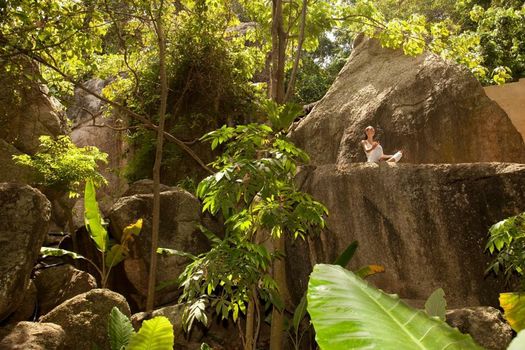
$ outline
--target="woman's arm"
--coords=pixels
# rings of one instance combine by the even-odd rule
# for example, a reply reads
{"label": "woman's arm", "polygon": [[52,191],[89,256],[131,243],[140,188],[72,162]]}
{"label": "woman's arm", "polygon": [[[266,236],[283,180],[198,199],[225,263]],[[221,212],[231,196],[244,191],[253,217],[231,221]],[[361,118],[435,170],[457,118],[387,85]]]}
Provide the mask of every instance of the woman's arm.
{"label": "woman's arm", "polygon": [[362,140],[361,143],[366,153],[368,153],[375,149],[379,144],[379,143],[375,141],[373,142],[371,147],[369,149],[366,144],[366,140]]}

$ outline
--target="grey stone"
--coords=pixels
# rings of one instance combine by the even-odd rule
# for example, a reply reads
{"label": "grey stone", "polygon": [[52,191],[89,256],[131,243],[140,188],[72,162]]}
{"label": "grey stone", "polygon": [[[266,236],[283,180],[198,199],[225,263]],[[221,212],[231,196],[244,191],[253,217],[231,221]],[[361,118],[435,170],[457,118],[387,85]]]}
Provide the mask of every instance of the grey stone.
{"label": "grey stone", "polygon": [[28,286],[23,293],[23,297],[22,301],[20,305],[17,309],[8,319],[8,323],[23,321],[35,321],[32,319],[35,313],[37,306],[37,290],[33,280],[29,280]]}
{"label": "grey stone", "polygon": [[44,315],[63,302],[75,296],[89,291],[98,287],[95,278],[88,273],[77,269],[67,264],[47,268],[39,270],[35,273],[35,277],[34,281],[38,290],[38,301],[40,314]]}
{"label": "grey stone", "polygon": [[0,349],[11,350],[55,350],[72,349],[64,347],[65,337],[65,331],[58,325],[50,323],[27,322],[23,321],[0,329]]}
{"label": "grey stone", "polygon": [[500,311],[492,307],[487,307],[482,306],[478,307],[471,307],[446,311],[446,320],[448,324],[459,329],[463,333],[469,333],[476,342],[488,350],[506,350],[513,337],[513,333],[511,327],[507,324]]}
{"label": "grey stone", "polygon": [[36,261],[45,238],[49,224],[51,208],[49,201],[37,190],[29,186],[10,183],[0,183],[0,209],[2,225],[0,227],[0,320],[4,319],[17,309],[22,302],[24,295],[23,291],[28,287],[31,271]]}
{"label": "grey stone", "polygon": [[503,281],[483,272],[493,257],[484,252],[489,227],[498,221],[521,212],[525,201],[525,164],[491,163],[426,165],[406,164],[379,164],[362,163],[341,167],[329,165],[303,169],[297,178],[303,189],[328,207],[327,231],[310,240],[310,246],[300,240],[287,243],[288,269],[290,289],[297,300],[306,287],[313,262],[333,263],[352,241],[357,240],[360,244],[348,268],[355,269],[370,264],[384,265],[385,272],[371,277],[371,281],[381,289],[407,299],[424,300],[438,287],[444,288],[448,305],[452,308],[481,305],[498,305],[498,294],[504,287]]}
{"label": "grey stone", "polygon": [[40,318],[40,322],[48,322],[60,325],[64,330],[66,334],[65,345],[66,349],[85,350],[92,350],[94,345],[101,349],[110,349],[107,333],[108,322],[108,318],[112,308],[116,307],[127,316],[130,317],[130,310],[125,298],[121,295],[106,289],[94,289],[88,292],[78,295],[64,302],[42,317]]}
{"label": "grey stone", "polygon": [[[140,308],[143,303],[147,294],[147,279],[149,272],[151,238],[153,194],[140,194],[121,198],[117,201],[109,213],[109,217],[112,235],[118,238],[125,227],[140,218],[144,219],[142,231],[130,246],[130,253],[128,258],[122,263],[128,279],[138,292],[137,302]],[[190,193],[178,188],[173,188],[168,191],[161,192],[161,209],[160,218],[159,247],[170,248],[195,254],[202,253],[208,249],[209,245],[205,237],[199,231],[197,227],[201,222],[201,209],[200,202]],[[157,274],[157,284],[170,280],[176,279],[186,266],[189,260],[178,256],[159,256]],[[156,292],[156,301],[158,305],[173,302],[177,288],[172,286]]]}
{"label": "grey stone", "polygon": [[403,162],[420,163],[508,162],[525,163],[525,146],[520,135],[505,112],[493,101],[488,98],[480,84],[465,67],[445,61],[435,54],[427,53],[414,57],[404,55],[402,51],[382,48],[376,40],[362,39],[355,47],[348,61],[327,93],[306,117],[299,122],[292,134],[293,140],[310,155],[312,165],[333,164],[343,165],[367,160],[359,142],[364,138],[364,128],[369,125],[374,126],[386,154],[392,154],[399,149],[404,149]]}

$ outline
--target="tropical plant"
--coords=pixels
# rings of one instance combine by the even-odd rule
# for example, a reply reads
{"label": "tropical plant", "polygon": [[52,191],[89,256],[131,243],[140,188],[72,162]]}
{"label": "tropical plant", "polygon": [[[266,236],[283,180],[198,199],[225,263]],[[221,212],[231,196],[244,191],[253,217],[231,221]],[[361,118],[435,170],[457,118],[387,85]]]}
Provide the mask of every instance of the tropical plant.
{"label": "tropical plant", "polygon": [[163,316],[158,316],[143,322],[141,327],[138,332],[135,332],[128,317],[121,312],[117,307],[113,307],[109,315],[108,330],[108,334],[111,347],[111,350],[172,350],[174,341],[173,327],[169,319]]}
{"label": "tropical plant", "polygon": [[[525,284],[525,280],[523,276],[525,272],[525,213],[524,213],[504,219],[491,226],[489,230],[489,238],[485,250],[497,255],[487,270],[487,272],[493,271],[496,274],[503,272],[508,281],[512,276],[517,274],[520,277],[522,289]],[[513,329],[517,332],[525,328],[525,293],[521,292],[512,292],[508,293],[501,293],[499,298],[500,302],[500,306],[504,309],[505,317]]]}
{"label": "tropical plant", "polygon": [[[285,283],[280,283],[284,276],[275,276],[280,269],[275,266],[284,256],[283,248],[275,248],[271,254],[263,244],[269,240],[274,242],[289,234],[295,238],[304,238],[308,234],[314,233],[324,226],[324,216],[327,212],[326,208],[310,196],[297,189],[294,179],[298,165],[308,160],[307,155],[288,140],[284,133],[301,109],[294,105],[280,106],[272,102],[264,104],[272,126],[261,124],[251,124],[232,127],[225,126],[204,136],[203,140],[211,142],[212,150],[222,146],[223,152],[212,165],[218,172],[200,181],[196,195],[203,200],[203,210],[215,215],[222,214],[225,220],[225,238],[220,239],[208,231],[204,231],[212,243],[212,248],[209,252],[194,258],[181,277],[184,288],[183,300],[190,305],[186,320],[200,319],[206,321],[203,309],[210,306],[219,315],[225,318],[232,316],[236,322],[242,313],[247,319],[244,339],[246,349],[253,349],[260,320],[264,311],[259,303],[259,298],[282,312],[286,301]],[[278,332],[283,333],[284,328],[280,327]],[[275,273],[272,277],[270,269]]]}
{"label": "tropical plant", "polygon": [[42,247],[41,250],[42,257],[51,256],[61,256],[66,255],[76,259],[82,259],[88,261],[96,269],[100,276],[102,288],[105,288],[112,268],[126,258],[129,253],[129,245],[141,232],[143,220],[139,218],[136,222],[125,227],[118,243],[112,242],[106,229],[96,200],[96,192],[94,183],[90,178],[86,182],[84,197],[85,214],[84,216],[86,229],[95,245],[101,254],[102,263],[100,267],[97,264],[81,255],[67,250],[47,247]]}
{"label": "tropical plant", "polygon": [[308,301],[308,309],[316,334],[316,341],[322,349],[338,350],[375,348],[384,350],[405,349],[425,349],[434,350],[455,349],[462,350],[482,348],[475,343],[469,335],[461,334],[458,330],[451,327],[441,320],[428,316],[424,311],[413,309],[400,300],[398,296],[389,295],[368,284],[355,274],[338,266],[332,265],[318,264],[314,268],[309,280],[307,297]]}
{"label": "tropical plant", "polygon": [[[304,334],[309,327],[300,332],[300,324],[307,314],[307,295],[305,290],[305,292],[294,312],[291,326],[293,326],[293,337],[290,332],[290,336],[295,349],[300,349],[301,340]],[[358,241],[353,241],[340,255],[336,260],[334,264],[345,268],[349,263],[353,257],[358,247]],[[379,265],[368,265],[358,269],[356,273],[360,278],[366,278],[377,273],[384,272],[384,267]]]}
{"label": "tropical plant", "polygon": [[68,192],[70,197],[79,197],[78,190],[86,178],[90,178],[98,186],[107,183],[106,179],[98,172],[98,167],[99,163],[107,163],[107,154],[92,146],[78,147],[74,144],[69,136],[61,135],[55,139],[50,136],[39,136],[40,145],[37,152],[33,155],[24,154],[12,156],[18,164],[29,167],[34,171],[36,185],[43,186],[61,192]]}

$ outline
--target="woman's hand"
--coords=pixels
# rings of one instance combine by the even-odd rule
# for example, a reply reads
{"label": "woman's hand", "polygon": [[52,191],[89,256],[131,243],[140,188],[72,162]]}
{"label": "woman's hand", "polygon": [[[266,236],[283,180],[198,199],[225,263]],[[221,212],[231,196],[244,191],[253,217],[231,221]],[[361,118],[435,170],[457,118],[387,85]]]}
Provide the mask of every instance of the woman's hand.
{"label": "woman's hand", "polygon": [[367,147],[367,142],[366,140],[362,140],[361,143],[365,151],[366,152],[368,153],[375,149],[379,144],[380,143],[376,141],[372,142],[372,144],[370,148]]}

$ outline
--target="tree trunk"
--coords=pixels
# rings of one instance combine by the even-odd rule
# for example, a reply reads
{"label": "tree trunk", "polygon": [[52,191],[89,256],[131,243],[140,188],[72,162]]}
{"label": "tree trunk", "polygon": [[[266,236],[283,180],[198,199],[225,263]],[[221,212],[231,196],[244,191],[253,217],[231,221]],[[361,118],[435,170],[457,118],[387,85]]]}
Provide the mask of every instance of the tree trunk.
{"label": "tree trunk", "polygon": [[162,161],[164,133],[166,114],[168,90],[166,67],[166,42],[164,32],[162,16],[163,1],[161,1],[156,22],[156,27],[159,49],[159,59],[160,63],[159,68],[161,92],[160,97],[161,102],[159,114],[159,123],[157,133],[157,138],[155,160],[153,171],[153,202],[151,246],[150,265],[148,283],[148,292],[146,306],[146,312],[150,315],[154,307],[157,263],[157,251],[160,222],[160,170]]}
{"label": "tree trunk", "polygon": [[254,295],[254,288],[252,288],[252,291],[248,305],[246,317],[245,346],[245,350],[254,350],[256,344],[254,344],[255,334],[255,305],[257,296],[256,292]]}
{"label": "tree trunk", "polygon": [[284,86],[284,77],[286,42],[286,34],[283,29],[282,0],[272,0],[272,45],[271,60],[270,91],[270,95],[271,99],[278,103],[283,103],[285,95]]}
{"label": "tree trunk", "polygon": [[301,56],[304,39],[305,29],[306,23],[306,19],[308,0],[303,0],[302,7],[300,27],[299,31],[298,44],[293,66],[291,73],[290,78],[284,99],[285,102],[289,100],[292,95],[293,95],[294,91],[298,68]]}
{"label": "tree trunk", "polygon": [[[284,322],[284,315],[285,309],[281,310],[274,306],[272,312],[271,333],[270,350],[279,350],[283,348]],[[285,263],[284,258],[275,260],[273,264],[273,276],[276,282],[280,296],[286,306],[288,297],[287,288],[285,269]],[[285,239],[283,233],[281,237],[273,239],[274,249],[274,253],[278,252],[285,255]]]}

